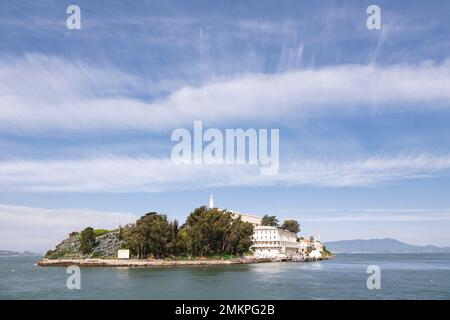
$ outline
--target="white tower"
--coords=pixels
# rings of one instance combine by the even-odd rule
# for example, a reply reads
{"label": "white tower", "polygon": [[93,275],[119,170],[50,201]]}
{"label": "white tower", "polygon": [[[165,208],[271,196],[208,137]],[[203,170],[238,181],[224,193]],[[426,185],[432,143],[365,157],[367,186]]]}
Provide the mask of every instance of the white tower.
{"label": "white tower", "polygon": [[214,195],[212,194],[210,194],[209,204],[209,208],[212,209],[214,208]]}

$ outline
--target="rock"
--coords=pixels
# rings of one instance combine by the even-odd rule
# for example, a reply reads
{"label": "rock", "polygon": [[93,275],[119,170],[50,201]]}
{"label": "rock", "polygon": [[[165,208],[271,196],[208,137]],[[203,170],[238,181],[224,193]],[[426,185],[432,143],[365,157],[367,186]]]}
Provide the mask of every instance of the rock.
{"label": "rock", "polygon": [[119,238],[119,231],[113,231],[106,234],[96,237],[93,249],[90,254],[82,254],[80,250],[80,235],[75,235],[62,241],[61,243],[57,245],[55,249],[47,252],[45,258],[50,259],[75,259],[98,258],[116,258],[118,249],[120,248],[123,242]]}
{"label": "rock", "polygon": [[119,240],[119,232],[111,232],[104,235],[97,237],[94,246],[94,248],[89,257],[92,258],[113,258],[117,257],[117,252],[121,246],[123,241]]}

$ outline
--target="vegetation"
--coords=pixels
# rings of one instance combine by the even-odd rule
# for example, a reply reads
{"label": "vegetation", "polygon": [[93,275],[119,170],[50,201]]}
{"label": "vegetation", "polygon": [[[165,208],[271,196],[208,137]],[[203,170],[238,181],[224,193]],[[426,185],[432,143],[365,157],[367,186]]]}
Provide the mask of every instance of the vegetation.
{"label": "vegetation", "polygon": [[130,249],[131,253],[138,258],[146,258],[150,256],[157,258],[162,258],[178,256],[185,256],[202,257],[240,255],[248,251],[252,244],[253,227],[250,223],[244,222],[239,218],[234,220],[229,212],[201,207],[196,209],[189,215],[185,224],[179,228],[178,220],[168,221],[166,216],[155,212],[148,213],[139,219],[133,224],[120,228],[120,236],[124,241],[123,247]]}
{"label": "vegetation", "polygon": [[95,242],[94,229],[91,227],[87,227],[81,232],[80,245],[80,249],[83,254],[88,254],[91,252]]}
{"label": "vegetation", "polygon": [[91,256],[91,258],[102,258],[103,256],[98,252],[94,252]]}
{"label": "vegetation", "polygon": [[264,226],[268,226],[277,227],[279,226],[279,222],[276,216],[272,216],[264,215],[261,221],[261,225]]}
{"label": "vegetation", "polygon": [[198,256],[206,256],[225,254],[242,254],[249,250],[252,244],[251,238],[253,233],[253,227],[250,223],[244,222],[239,218],[233,219],[230,212],[213,209],[209,209],[205,207],[201,207],[196,209],[189,215],[185,224],[182,228],[183,231],[182,238],[185,242],[184,244],[189,255]]}
{"label": "vegetation", "polygon": [[332,254],[324,245],[323,248],[323,254],[325,257],[329,257],[333,255]]}
{"label": "vegetation", "polygon": [[295,220],[285,220],[282,226],[280,227],[282,228],[289,231],[296,233],[300,232],[300,227],[299,223]]}
{"label": "vegetation", "polygon": [[169,223],[167,219],[166,215],[157,214],[156,212],[151,212],[138,219],[136,223],[130,226],[123,228],[121,232],[123,238],[131,252],[139,258],[145,258],[151,254],[157,258],[163,258],[172,253],[173,249],[176,245],[176,238],[171,232],[177,231],[174,225],[175,222]]}
{"label": "vegetation", "polygon": [[94,237],[97,237],[111,232],[110,230],[104,229],[95,229],[94,232]]}
{"label": "vegetation", "polygon": [[[253,225],[238,218],[233,217],[232,213],[224,210],[202,206],[190,213],[184,224],[180,226],[177,220],[169,221],[166,215],[155,212],[150,212],[138,219],[135,223],[127,225],[116,230],[86,228],[80,232],[71,232],[67,241],[64,246],[58,247],[53,251],[48,251],[46,257],[55,259],[71,255],[78,255],[82,257],[89,256],[93,258],[105,256],[106,251],[109,257],[113,255],[108,251],[111,246],[111,241],[117,246],[113,248],[113,253],[118,249],[129,249],[132,256],[142,260],[151,257],[159,259],[194,259],[200,257],[204,257],[224,260],[238,257],[251,252],[253,229]],[[294,220],[286,220],[280,227],[296,233],[300,231],[299,223]],[[265,215],[262,219],[262,225],[278,227],[277,217]],[[101,239],[95,238],[110,233],[114,233],[114,237],[108,237],[107,241],[108,245],[101,247]]]}
{"label": "vegetation", "polygon": [[[295,220],[285,220],[281,226],[281,228],[292,232],[296,233],[300,232],[300,227],[299,223]],[[277,216],[272,216],[264,215],[261,221],[261,226],[266,226],[279,227],[279,220],[275,217]]]}
{"label": "vegetation", "polygon": [[65,250],[57,250],[51,251],[53,250],[48,250],[45,255],[46,258],[53,259],[60,259],[65,257],[69,252],[68,252]]}

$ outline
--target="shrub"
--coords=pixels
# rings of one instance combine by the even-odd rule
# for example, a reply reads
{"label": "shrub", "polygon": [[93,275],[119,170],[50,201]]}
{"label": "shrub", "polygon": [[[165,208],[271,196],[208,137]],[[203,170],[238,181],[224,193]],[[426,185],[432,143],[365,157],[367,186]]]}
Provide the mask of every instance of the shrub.
{"label": "shrub", "polygon": [[332,252],[330,252],[324,245],[323,248],[323,252],[324,256],[332,256]]}
{"label": "shrub", "polygon": [[102,236],[103,235],[111,232],[110,230],[104,229],[95,229],[94,232],[94,237]]}
{"label": "shrub", "polygon": [[101,258],[103,257],[101,253],[97,251],[95,252],[91,255],[91,258]]}
{"label": "shrub", "polygon": [[83,254],[88,254],[91,252],[95,242],[94,232],[94,228],[88,227],[82,231],[81,234],[80,245],[80,249]]}
{"label": "shrub", "polygon": [[60,259],[65,257],[68,253],[68,251],[66,250],[57,250],[53,251],[49,250],[50,252],[51,253],[47,252],[49,255],[47,256],[46,257],[50,259]]}

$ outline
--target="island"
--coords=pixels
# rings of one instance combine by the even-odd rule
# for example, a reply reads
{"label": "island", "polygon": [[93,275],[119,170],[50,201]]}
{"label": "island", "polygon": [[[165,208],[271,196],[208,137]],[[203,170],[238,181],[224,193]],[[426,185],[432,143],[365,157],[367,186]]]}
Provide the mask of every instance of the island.
{"label": "island", "polygon": [[[275,216],[259,217],[214,207],[214,202],[210,200],[210,205],[197,208],[189,214],[184,224],[180,225],[177,220],[168,220],[166,215],[155,212],[149,212],[133,223],[111,230],[88,227],[81,231],[71,232],[68,238],[64,240],[37,262],[38,266],[66,266],[70,265],[89,266],[120,266],[135,267],[189,265],[219,265],[260,263],[278,261],[305,262],[329,259],[332,255],[319,240],[312,237],[306,240],[296,235],[300,232],[300,224],[294,220],[287,220],[280,226]],[[125,256],[120,257],[119,252],[126,252]]]}

